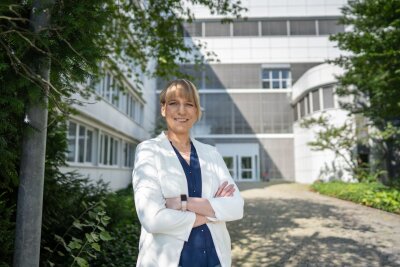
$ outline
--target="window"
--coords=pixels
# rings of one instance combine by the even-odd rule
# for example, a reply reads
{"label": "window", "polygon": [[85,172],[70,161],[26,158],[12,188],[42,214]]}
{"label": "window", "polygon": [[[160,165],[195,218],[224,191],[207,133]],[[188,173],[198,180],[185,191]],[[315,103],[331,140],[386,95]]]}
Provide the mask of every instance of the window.
{"label": "window", "polygon": [[206,37],[221,36],[230,36],[230,24],[228,23],[223,24],[220,22],[206,22],[205,25],[205,35]]}
{"label": "window", "polygon": [[73,122],[69,122],[68,131],[68,152],[67,159],[69,162],[90,163],[92,162],[92,150],[94,147],[94,135],[93,130],[89,129],[82,125]]}
{"label": "window", "polygon": [[316,35],[316,29],[315,20],[294,20],[290,21],[290,35]]}
{"label": "window", "polygon": [[318,20],[319,31],[319,35],[327,35],[334,34],[342,32],[344,32],[344,26],[339,24],[337,23],[339,23],[337,19],[320,19],[322,20]]}
{"label": "window", "polygon": [[287,24],[286,20],[282,20],[278,21],[263,21],[261,22],[262,26],[262,35],[265,36],[272,36],[277,35],[286,36],[287,34]]}
{"label": "window", "polygon": [[76,142],[76,131],[77,127],[76,123],[70,122],[69,121],[68,132],[68,151],[67,160],[71,162],[74,162],[75,160]]}
{"label": "window", "polygon": [[100,157],[99,162],[104,165],[110,165],[114,166],[118,165],[118,154],[119,140],[114,137],[110,136],[106,134],[102,133],[101,135],[100,133]]}
{"label": "window", "polygon": [[291,74],[289,69],[263,69],[262,72],[262,88],[269,89],[285,89],[291,86]]}
{"label": "window", "polygon": [[237,22],[234,22],[233,25],[233,35],[236,36],[258,36],[258,22],[254,21],[241,21]]}
{"label": "window", "polygon": [[330,108],[334,108],[334,102],[333,91],[333,87],[326,87],[322,89],[323,93],[323,105],[324,109]]}
{"label": "window", "polygon": [[184,37],[191,37],[202,36],[202,23],[200,22],[194,22],[192,23],[184,23],[183,27],[184,33]]}
{"label": "window", "polygon": [[318,89],[312,92],[313,108],[313,112],[320,110],[320,104],[319,91]]}
{"label": "window", "polygon": [[304,105],[305,115],[311,114],[310,113],[309,106],[310,108],[309,102],[309,98],[307,94],[304,98]]}
{"label": "window", "polygon": [[302,118],[306,115],[305,110],[305,106],[304,101],[305,103],[304,97],[300,102],[300,118]]}
{"label": "window", "polygon": [[124,88],[124,86],[116,81],[111,74],[107,73],[99,82],[96,86],[95,84],[96,92],[99,94],[107,101],[120,110],[126,114],[131,118],[142,125],[143,119],[144,105],[132,94]]}
{"label": "window", "polygon": [[125,143],[124,146],[123,154],[124,162],[124,166],[127,167],[133,167],[134,163],[134,159],[136,147],[136,144],[130,143]]}

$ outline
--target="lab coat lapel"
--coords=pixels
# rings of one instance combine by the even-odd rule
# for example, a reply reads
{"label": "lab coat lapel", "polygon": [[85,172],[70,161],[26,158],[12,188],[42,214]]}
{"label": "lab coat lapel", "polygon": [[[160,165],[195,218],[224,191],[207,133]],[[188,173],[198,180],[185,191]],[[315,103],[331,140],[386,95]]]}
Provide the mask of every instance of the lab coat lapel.
{"label": "lab coat lapel", "polygon": [[158,136],[161,140],[160,144],[162,149],[165,153],[166,159],[161,166],[161,177],[160,175],[162,190],[165,197],[177,197],[176,193],[181,194],[188,194],[188,187],[185,173],[181,164],[174,150],[167,137],[163,132]]}
{"label": "lab coat lapel", "polygon": [[210,158],[209,153],[205,150],[203,148],[202,144],[193,138],[191,138],[192,141],[194,146],[195,146],[198,157],[201,170],[202,184],[202,197],[209,198],[207,197],[212,197],[211,193],[212,187],[212,181],[213,183],[212,175],[209,170],[210,166],[209,161],[210,163]]}

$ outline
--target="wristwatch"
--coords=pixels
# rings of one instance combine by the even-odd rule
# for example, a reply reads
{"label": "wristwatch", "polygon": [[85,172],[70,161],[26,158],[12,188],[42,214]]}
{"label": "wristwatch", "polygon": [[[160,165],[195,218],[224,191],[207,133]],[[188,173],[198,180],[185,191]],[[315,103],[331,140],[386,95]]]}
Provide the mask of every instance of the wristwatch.
{"label": "wristwatch", "polygon": [[186,211],[187,209],[187,195],[185,194],[181,194],[181,209],[182,211]]}

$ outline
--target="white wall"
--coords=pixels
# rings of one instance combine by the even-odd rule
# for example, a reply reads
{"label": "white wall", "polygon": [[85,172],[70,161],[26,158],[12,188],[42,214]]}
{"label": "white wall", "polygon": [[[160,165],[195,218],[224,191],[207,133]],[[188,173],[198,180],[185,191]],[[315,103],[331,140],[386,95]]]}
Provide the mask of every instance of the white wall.
{"label": "white wall", "polygon": [[[340,15],[340,8],[348,2],[345,0],[242,0],[242,6],[248,8],[248,12],[241,13],[243,17],[286,17],[290,16],[294,17],[313,16],[335,16]],[[196,5],[192,7],[197,19],[198,18],[210,18],[223,17],[210,14],[209,9]]]}
{"label": "white wall", "polygon": [[[300,127],[298,120],[293,126],[294,136],[295,180],[301,183],[311,183],[318,179],[325,180],[333,178],[340,178],[344,180],[351,180],[351,175],[346,169],[346,165],[342,159],[338,158],[330,151],[312,151],[307,143],[311,141],[315,141],[316,132],[322,129],[317,127],[305,128]],[[322,64],[310,69],[299,78],[292,88],[292,101],[295,102],[311,89],[313,89],[337,82],[336,75],[341,75],[344,71],[339,67],[328,64]],[[324,111],[327,115],[331,117],[330,123],[337,126],[342,125],[348,118],[348,112],[338,108],[337,98],[335,95],[335,107]],[[332,169],[334,164],[336,171],[328,173],[323,171],[328,167]],[[311,116],[317,118],[323,113],[319,111],[305,117]]]}
{"label": "white wall", "polygon": [[334,58],[340,56],[340,51],[333,42],[329,41],[328,36],[298,36],[270,37],[261,36],[259,37],[213,37],[215,38],[206,37],[199,39],[207,44],[207,48],[201,50],[204,55],[208,51],[212,51],[216,53],[218,59],[223,63],[293,63],[316,62],[323,62],[329,58]]}
{"label": "white wall", "polygon": [[[351,179],[351,176],[347,169],[347,166],[342,159],[336,157],[332,151],[312,151],[307,143],[311,141],[315,141],[316,133],[320,129],[317,127],[313,127],[309,129],[300,127],[299,122],[296,122],[293,127],[294,135],[295,181],[301,183],[312,183],[317,180],[328,180],[334,178],[340,178],[347,181]],[[330,122],[334,125],[342,125],[347,118],[348,114],[346,111],[338,109],[331,109],[326,111],[327,114],[331,116],[332,120]],[[337,170],[335,171],[327,173],[325,171],[327,166],[332,169],[333,164]],[[314,117],[321,115],[321,111],[311,115]]]}
{"label": "white wall", "polygon": [[91,182],[95,183],[101,179],[105,182],[109,184],[109,188],[112,190],[116,190],[126,188],[131,182],[131,177],[132,169],[128,168],[110,167],[85,166],[84,166],[79,166],[63,167],[59,169],[64,172],[76,171],[85,177],[88,177],[91,181]]}

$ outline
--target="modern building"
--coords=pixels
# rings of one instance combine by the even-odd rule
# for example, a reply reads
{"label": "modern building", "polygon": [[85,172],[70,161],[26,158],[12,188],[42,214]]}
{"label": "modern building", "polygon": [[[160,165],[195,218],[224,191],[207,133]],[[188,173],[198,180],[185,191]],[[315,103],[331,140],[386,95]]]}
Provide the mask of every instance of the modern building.
{"label": "modern building", "polygon": [[[193,129],[193,135],[200,141],[214,145],[223,156],[234,179],[238,181],[257,181],[277,178],[307,183],[323,177],[324,168],[336,159],[330,152],[312,152],[306,143],[314,138],[314,129],[300,128],[299,121],[303,117],[319,115],[323,111],[329,113],[338,124],[346,119],[347,113],[339,108],[338,100],[335,94],[336,75],[342,73],[341,69],[326,63],[326,59],[337,58],[342,52],[329,39],[329,35],[345,31],[344,27],[337,24],[341,15],[340,8],[346,4],[346,0],[246,0],[242,4],[249,9],[244,19],[234,19],[230,22],[221,23],[221,16],[211,15],[206,7],[192,6],[196,19],[193,23],[184,25],[185,40],[188,44],[202,42],[207,44],[207,48],[200,51],[206,56],[208,51],[214,51],[220,61],[206,63],[202,69],[197,69],[191,64],[183,65],[182,70],[195,77],[194,83],[198,86],[204,115]],[[130,182],[136,144],[151,137],[154,129],[159,111],[157,96],[166,81],[154,81],[143,76],[143,92],[135,87],[133,81],[127,78],[123,84],[113,83],[113,75],[110,71],[96,86],[96,94],[101,100],[91,99],[93,103],[75,107],[80,112],[70,118],[68,134],[69,150],[67,171],[76,170],[94,180],[102,179],[109,183],[112,189],[124,187]]]}
{"label": "modern building", "polygon": [[136,83],[126,75],[123,83],[114,82],[114,76],[112,72],[108,72],[95,86],[96,93],[90,100],[84,100],[77,96],[75,97],[87,103],[83,105],[75,105],[78,114],[72,116],[68,123],[68,166],[62,171],[76,171],[94,181],[101,179],[108,183],[112,190],[126,187],[131,181],[131,176],[134,160],[135,150],[138,143],[151,137],[153,132],[155,121],[156,86],[154,79],[149,79],[142,75],[143,87],[147,90],[141,90],[134,86]]}
{"label": "modern building", "polygon": [[[207,44],[207,49],[216,53],[219,63],[208,63],[200,71],[190,64],[182,66],[182,70],[195,77],[194,81],[199,89],[202,107],[204,111],[202,119],[194,128],[194,135],[198,140],[217,146],[234,178],[238,181],[254,181],[278,178],[308,183],[320,178],[324,165],[335,158],[331,154],[311,151],[305,143],[314,137],[312,130],[301,128],[298,122],[300,118],[317,114],[326,111],[331,113],[339,122],[346,118],[346,112],[340,110],[335,92],[335,74],[340,74],[341,70],[326,63],[326,60],[338,57],[342,53],[329,39],[329,35],[345,31],[344,27],[338,24],[338,20],[341,15],[340,8],[346,4],[346,0],[249,0],[242,3],[249,10],[245,15],[246,19],[235,19],[227,23],[221,23],[221,17],[210,14],[206,8],[196,6],[192,8],[197,19],[192,23],[184,25],[185,38],[188,43],[202,42]],[[162,89],[163,82],[159,82],[157,90]],[[208,51],[202,50],[204,56]]]}

